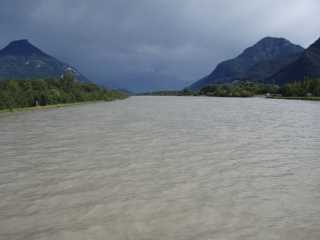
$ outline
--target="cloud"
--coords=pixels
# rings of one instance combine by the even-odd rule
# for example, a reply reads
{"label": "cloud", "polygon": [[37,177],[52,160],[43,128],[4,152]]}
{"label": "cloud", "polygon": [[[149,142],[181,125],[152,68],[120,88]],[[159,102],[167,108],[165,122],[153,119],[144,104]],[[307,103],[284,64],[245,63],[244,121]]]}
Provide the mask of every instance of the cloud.
{"label": "cloud", "polygon": [[28,1],[18,0],[2,0],[0,11],[0,27],[3,33],[0,37],[0,44],[3,46],[13,39],[28,38],[35,44],[49,53],[77,67],[92,80],[109,85],[113,87],[130,88],[136,91],[143,90],[171,88],[180,88],[209,73],[219,61],[232,57],[265,36],[278,36],[285,37],[296,43],[306,46],[313,42],[319,35],[320,16],[316,13],[320,11],[320,3],[316,0],[284,0],[280,1],[272,0],[244,0],[240,1],[224,0],[135,0],[32,0]]}

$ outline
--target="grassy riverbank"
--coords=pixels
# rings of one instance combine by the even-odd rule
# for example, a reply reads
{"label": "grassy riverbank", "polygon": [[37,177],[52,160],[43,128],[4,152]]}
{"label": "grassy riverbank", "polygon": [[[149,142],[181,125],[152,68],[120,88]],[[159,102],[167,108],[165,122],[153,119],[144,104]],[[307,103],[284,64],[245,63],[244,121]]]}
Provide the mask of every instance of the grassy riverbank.
{"label": "grassy riverbank", "polygon": [[9,109],[2,109],[1,108],[0,113],[17,112],[30,111],[35,111],[53,109],[62,108],[74,106],[83,105],[92,104],[100,102],[105,102],[103,101],[89,101],[87,102],[81,102],[71,103],[59,104],[55,104],[43,106],[39,106],[25,107]]}

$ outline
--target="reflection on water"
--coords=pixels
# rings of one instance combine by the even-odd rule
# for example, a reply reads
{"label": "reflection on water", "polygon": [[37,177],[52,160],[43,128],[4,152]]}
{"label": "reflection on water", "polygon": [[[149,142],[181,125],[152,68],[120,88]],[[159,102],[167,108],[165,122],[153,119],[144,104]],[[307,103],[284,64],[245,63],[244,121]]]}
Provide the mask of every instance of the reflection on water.
{"label": "reflection on water", "polygon": [[162,240],[257,239],[320,240],[320,102],[269,100],[257,98],[245,99],[174,97],[133,97],[127,100],[108,103],[101,103],[44,111],[0,114],[0,239],[36,240],[41,239],[112,239]]}

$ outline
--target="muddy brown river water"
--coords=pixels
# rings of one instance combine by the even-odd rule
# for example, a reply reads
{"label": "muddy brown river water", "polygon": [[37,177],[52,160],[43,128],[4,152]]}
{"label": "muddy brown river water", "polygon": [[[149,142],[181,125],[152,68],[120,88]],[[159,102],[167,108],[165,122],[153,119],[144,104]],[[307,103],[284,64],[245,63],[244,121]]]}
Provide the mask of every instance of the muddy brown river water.
{"label": "muddy brown river water", "polygon": [[287,240],[320,240],[320,102],[273,100],[258,98],[243,99],[191,97],[132,97],[126,100],[107,103],[98,103],[41,111],[0,114],[0,240],[86,240],[90,239],[131,240]]}

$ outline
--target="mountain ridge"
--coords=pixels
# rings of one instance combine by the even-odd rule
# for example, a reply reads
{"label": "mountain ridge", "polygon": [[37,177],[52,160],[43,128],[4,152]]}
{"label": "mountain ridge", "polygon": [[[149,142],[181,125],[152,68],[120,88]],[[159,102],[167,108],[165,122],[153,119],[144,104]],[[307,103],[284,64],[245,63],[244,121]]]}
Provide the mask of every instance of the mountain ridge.
{"label": "mountain ridge", "polygon": [[58,78],[63,75],[65,71],[72,71],[77,79],[84,82],[88,82],[88,79],[83,75],[75,68],[70,65],[59,60],[51,56],[32,44],[26,39],[11,41],[7,46],[0,50],[0,80],[17,79],[23,80],[27,79],[44,78]]}
{"label": "mountain ridge", "polygon": [[7,46],[0,50],[0,56],[13,55],[23,56],[27,57],[32,55],[35,54],[35,55],[50,56],[41,50],[30,43],[29,40],[25,39],[20,39],[22,40],[15,40],[9,43]]}
{"label": "mountain ridge", "polygon": [[263,81],[266,78],[274,74],[284,66],[297,59],[304,49],[300,46],[292,43],[288,40],[284,38],[265,37],[252,46],[244,50],[241,54],[234,58],[222,62],[218,64],[212,73],[196,82],[189,87],[193,90],[198,90],[206,85],[219,84],[228,84],[236,81],[247,80]]}
{"label": "mountain ridge", "polygon": [[284,67],[278,72],[266,80],[269,82],[272,82],[276,84],[281,85],[292,82],[297,81],[302,81],[307,78],[320,78],[320,38],[309,46],[298,59]]}

